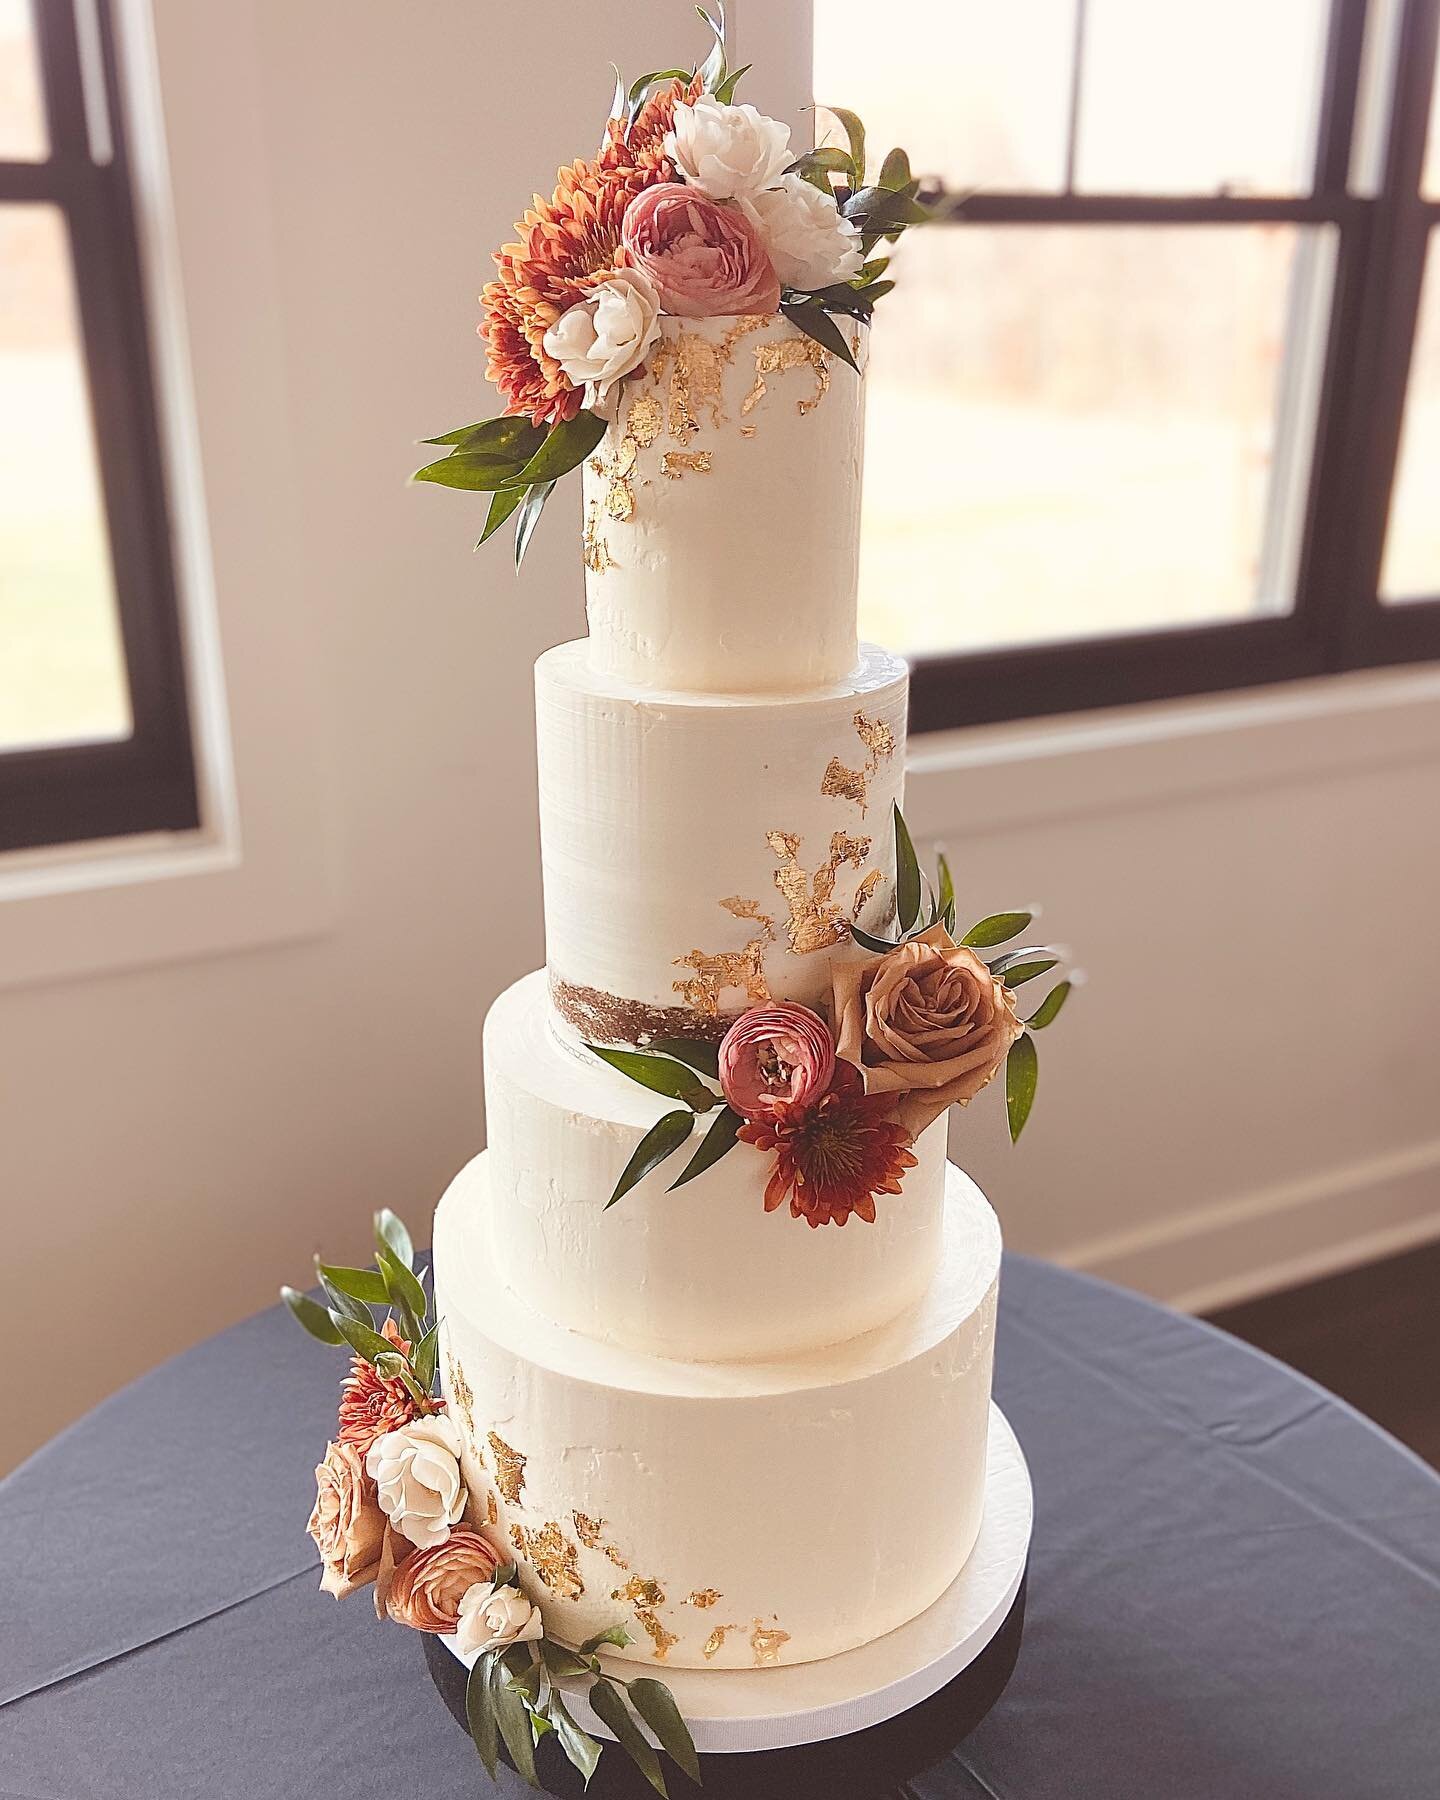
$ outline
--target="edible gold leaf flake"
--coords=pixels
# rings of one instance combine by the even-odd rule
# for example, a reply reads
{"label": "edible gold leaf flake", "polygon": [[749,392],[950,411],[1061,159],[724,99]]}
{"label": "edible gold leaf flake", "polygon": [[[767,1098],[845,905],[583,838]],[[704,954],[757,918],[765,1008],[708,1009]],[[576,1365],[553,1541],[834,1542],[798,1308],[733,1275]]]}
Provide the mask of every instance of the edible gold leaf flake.
{"label": "edible gold leaf flake", "polygon": [[643,1607],[636,1610],[636,1618],[653,1642],[654,1648],[654,1660],[665,1661],[669,1651],[678,1640],[677,1634],[668,1631],[652,1611]]}
{"label": "edible gold leaf flake", "polygon": [[722,1596],[720,1592],[712,1588],[697,1590],[688,1595],[684,1603],[693,1607],[701,1609],[708,1609],[714,1606]]}
{"label": "edible gold leaf flake", "polygon": [[572,1599],[584,1594],[584,1586],[578,1571],[578,1546],[566,1537],[558,1522],[550,1521],[537,1530],[513,1526],[510,1534],[519,1553],[531,1563],[539,1580],[558,1597]]}
{"label": "edible gold leaf flake", "polygon": [[487,1489],[486,1496],[486,1514],[487,1524],[492,1527],[496,1526],[499,1521],[499,1514],[497,1502],[493,1491]]}
{"label": "edible gold leaf flake", "polygon": [[602,573],[615,565],[606,540],[600,530],[600,502],[591,499],[586,508],[585,522],[582,538],[582,554],[585,567],[593,573]]}
{"label": "edible gold leaf flake", "polygon": [[742,415],[748,416],[768,391],[766,376],[804,367],[809,367],[815,376],[816,388],[812,395],[796,400],[797,409],[802,416],[811,412],[825,396],[830,387],[829,354],[809,337],[796,337],[757,345],[755,351],[755,381],[741,405]]}
{"label": "edible gold leaf flake", "polygon": [[629,1563],[621,1554],[615,1545],[607,1543],[601,1546],[603,1554],[617,1567],[623,1571],[628,1571]]}
{"label": "edible gold leaf flake", "polygon": [[744,425],[739,428],[740,434],[743,438],[753,438],[756,433],[756,427],[753,425]]}
{"label": "edible gold leaf flake", "polygon": [[611,1598],[625,1601],[634,1605],[653,1608],[665,1604],[665,1594],[659,1582],[651,1578],[632,1576],[626,1583],[612,1591]]}
{"label": "edible gold leaf flake", "polygon": [[828,860],[811,875],[799,865],[800,839],[793,833],[772,830],[766,834],[767,842],[782,864],[774,873],[775,885],[785,899],[789,915],[786,927],[791,952],[802,955],[825,949],[849,937],[849,927],[844,913],[833,897],[838,870],[846,864],[858,870],[868,858],[872,840],[839,832],[832,834]]}
{"label": "edible gold leaf flake", "polygon": [[577,1510],[572,1513],[575,1530],[582,1544],[591,1549],[599,1549],[603,1525],[603,1521],[591,1518]]}
{"label": "edible gold leaf flake", "polygon": [[661,473],[670,479],[679,480],[687,473],[709,473],[712,467],[711,454],[709,450],[695,451],[666,451],[661,458]]}
{"label": "edible gold leaf flake", "polygon": [[820,791],[822,796],[843,798],[859,804],[863,811],[867,802],[867,787],[864,771],[850,769],[843,764],[838,757],[832,757],[822,777]]}
{"label": "edible gold leaf flake", "polygon": [[649,448],[661,433],[664,421],[663,409],[657,396],[652,392],[641,392],[630,402],[626,417],[626,434],[639,448]]}
{"label": "edible gold leaf flake", "polygon": [[511,1505],[519,1504],[524,1482],[526,1457],[509,1446],[492,1430],[487,1435],[487,1441],[494,1461],[495,1479],[502,1496]]}
{"label": "edible gold leaf flake", "polygon": [[867,753],[864,767],[856,771],[845,765],[838,756],[832,757],[822,777],[820,794],[848,799],[860,805],[863,814],[868,804],[868,784],[877,771],[881,761],[893,755],[896,747],[894,732],[887,722],[869,719],[863,712],[856,711],[852,724]]}
{"label": "edible gold leaf flake", "polygon": [[789,1641],[790,1634],[776,1627],[772,1628],[766,1627],[757,1618],[749,1640],[757,1667],[776,1662],[783,1644]]}
{"label": "edible gold leaf flake", "polygon": [[458,1360],[452,1349],[447,1355],[450,1393],[464,1423],[467,1435],[472,1443],[476,1440],[473,1413],[474,1396]]}
{"label": "edible gold leaf flake", "polygon": [[880,760],[887,759],[894,754],[896,747],[894,732],[890,725],[884,721],[870,720],[863,712],[857,711],[853,720],[854,729],[869,753],[871,774],[877,768]]}
{"label": "edible gold leaf flake", "polygon": [[868,902],[882,880],[882,873],[878,870],[871,870],[859,883],[852,903],[851,916],[853,920],[858,921]]}
{"label": "edible gold leaf flake", "polygon": [[702,1653],[707,1661],[712,1659],[724,1645],[725,1639],[729,1632],[739,1629],[736,1625],[728,1624],[715,1627],[708,1636],[702,1648]]}
{"label": "edible gold leaf flake", "polygon": [[693,974],[672,984],[688,1006],[712,1017],[718,1012],[722,995],[729,989],[742,989],[750,1005],[764,1004],[771,998],[763,971],[763,953],[775,938],[774,919],[762,912],[757,901],[731,895],[718,903],[735,918],[752,920],[759,929],[740,950],[709,953],[696,948],[676,960],[676,966],[690,969]]}

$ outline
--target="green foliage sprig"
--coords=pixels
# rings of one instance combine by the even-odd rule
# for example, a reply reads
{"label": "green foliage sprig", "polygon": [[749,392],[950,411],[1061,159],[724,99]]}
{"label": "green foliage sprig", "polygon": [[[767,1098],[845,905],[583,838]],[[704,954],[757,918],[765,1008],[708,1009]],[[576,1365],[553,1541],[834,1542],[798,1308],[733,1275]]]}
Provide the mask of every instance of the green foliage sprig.
{"label": "green foliage sprig", "polygon": [[683,1186],[717,1162],[734,1147],[743,1120],[702,1077],[718,1080],[717,1047],[701,1040],[677,1038],[656,1041],[650,1052],[632,1051],[588,1044],[590,1052],[631,1080],[658,1094],[681,1101],[683,1105],[666,1113],[645,1133],[618,1179],[606,1206],[607,1210],[690,1140],[698,1117],[719,1109],[702,1141],[678,1177],[670,1185],[670,1192]]}
{"label": "green foliage sprig", "polygon": [[[641,1726],[647,1727],[661,1747],[695,1784],[701,1785],[700,1765],[693,1740],[669,1689],[654,1677],[640,1676],[627,1681],[603,1669],[597,1653],[603,1644],[624,1647],[633,1641],[622,1623],[596,1634],[574,1649],[546,1636],[537,1641],[490,1648],[478,1655],[467,1680],[466,1712],[472,1738],[489,1777],[496,1778],[502,1742],[516,1771],[533,1787],[540,1786],[534,1756],[543,1738],[552,1734],[587,1786],[605,1746],[582,1729],[566,1706],[561,1683],[593,1678],[587,1694],[591,1707],[659,1795],[668,1795],[660,1759]],[[496,1571],[495,1586],[518,1585],[518,1573],[513,1562]]]}
{"label": "green foliage sprig", "polygon": [[[851,935],[862,948],[882,956],[939,925],[955,939],[956,899],[952,874],[944,853],[938,853],[936,879],[932,884],[921,868],[899,804],[893,807],[896,870],[895,915],[899,936],[893,940],[882,939],[851,923]],[[1054,1023],[1076,982],[1071,976],[1056,983],[1030,1017],[1021,1020],[1021,1030],[1006,1059],[1007,1120],[1012,1143],[1018,1140],[1032,1109],[1038,1081],[1038,1054],[1033,1034]],[[1056,969],[1064,953],[1051,945],[1024,945],[985,959],[991,974],[1012,990]],[[957,942],[978,952],[1009,944],[1033,923],[1033,914],[1028,909],[992,913],[973,924]]]}
{"label": "green foliage sprig", "polygon": [[[386,1207],[374,1215],[375,1262],[367,1268],[334,1265],[315,1258],[317,1282],[324,1299],[323,1303],[289,1286],[281,1287],[282,1300],[301,1326],[322,1344],[348,1347],[382,1374],[399,1379],[422,1410],[430,1407],[437,1374],[439,1321],[434,1318],[423,1280],[416,1272],[412,1236],[397,1215]],[[380,1331],[386,1315],[391,1318],[410,1351],[403,1352]]]}

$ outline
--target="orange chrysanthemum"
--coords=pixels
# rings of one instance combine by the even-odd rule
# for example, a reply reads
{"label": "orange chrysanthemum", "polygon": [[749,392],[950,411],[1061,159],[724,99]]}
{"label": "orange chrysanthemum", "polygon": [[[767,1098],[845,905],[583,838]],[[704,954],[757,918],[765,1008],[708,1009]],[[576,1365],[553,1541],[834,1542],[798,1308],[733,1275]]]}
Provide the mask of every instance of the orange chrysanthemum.
{"label": "orange chrysanthemum", "polygon": [[646,101],[627,133],[618,121],[611,121],[598,160],[576,162],[558,171],[556,191],[548,203],[539,196],[517,224],[517,239],[495,254],[499,275],[482,292],[484,316],[478,330],[487,343],[487,375],[500,389],[507,414],[525,414],[536,424],[555,424],[573,417],[583,404],[584,388],[575,387],[542,345],[546,332],[593,287],[613,273],[621,260],[621,227],[628,204],[646,187],[675,179],[675,168],[663,151],[664,134],[672,127],[675,103],[692,95],[696,85],[673,81]]}
{"label": "orange chrysanthemum", "polygon": [[[343,1381],[339,1405],[337,1441],[353,1445],[361,1458],[380,1437],[407,1424],[423,1411],[400,1379],[380,1373],[372,1364],[357,1355],[352,1357],[351,1374]],[[381,1334],[403,1354],[408,1354],[411,1346],[401,1337],[392,1319],[385,1319]],[[424,1410],[432,1412],[443,1409],[443,1401],[430,1401]]]}
{"label": "orange chrysanthemum", "polygon": [[851,1063],[838,1062],[829,1090],[815,1103],[776,1107],[773,1112],[742,1125],[737,1136],[757,1148],[776,1151],[776,1161],[765,1191],[765,1210],[773,1211],[788,1197],[792,1217],[804,1217],[813,1229],[832,1222],[843,1227],[852,1212],[871,1224],[876,1220],[875,1194],[899,1194],[903,1173],[916,1164],[909,1133],[890,1116],[890,1096],[865,1094],[861,1074]]}

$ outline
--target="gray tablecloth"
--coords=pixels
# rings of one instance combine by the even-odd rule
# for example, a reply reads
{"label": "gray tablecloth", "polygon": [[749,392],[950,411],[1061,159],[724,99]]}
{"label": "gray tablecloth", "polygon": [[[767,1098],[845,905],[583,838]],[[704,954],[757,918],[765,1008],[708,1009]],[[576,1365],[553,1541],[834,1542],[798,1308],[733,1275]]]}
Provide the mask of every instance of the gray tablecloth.
{"label": "gray tablecloth", "polygon": [[[1027,1450],[1038,1495],[1026,1627],[1017,1670],[1001,1702],[970,1738],[903,1786],[911,1800],[1192,1800],[1415,1800],[1440,1793],[1440,1478],[1327,1393],[1219,1333],[1106,1286],[1014,1256],[1007,1260],[998,1339],[997,1394]],[[315,1557],[302,1528],[313,1497],[312,1470],[332,1426],[340,1357],[309,1343],[278,1307],[187,1353],[115,1397],[0,1484],[0,1540],[7,1561],[0,1615],[0,1796],[5,1800],[360,1800],[483,1794],[493,1791],[429,1681],[414,1633],[378,1624],[364,1595],[340,1606],[318,1593]],[[7,1380],[31,1380],[14,1345]]]}

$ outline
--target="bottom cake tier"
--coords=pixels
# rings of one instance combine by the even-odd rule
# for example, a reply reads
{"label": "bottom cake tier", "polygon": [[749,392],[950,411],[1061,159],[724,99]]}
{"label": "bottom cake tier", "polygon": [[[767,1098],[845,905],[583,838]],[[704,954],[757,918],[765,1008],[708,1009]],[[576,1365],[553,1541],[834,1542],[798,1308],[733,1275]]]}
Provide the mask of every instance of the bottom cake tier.
{"label": "bottom cake tier", "polygon": [[981,1518],[1000,1248],[999,1224],[977,1187],[955,1167],[948,1170],[943,1257],[928,1293],[889,1324],[843,1344],[759,1362],[690,1363],[634,1352],[566,1330],[526,1306],[494,1274],[484,1154],[461,1171],[436,1210],[434,1253],[437,1316],[444,1320],[443,1389],[464,1441],[471,1519],[507,1540],[554,1636],[573,1644],[618,1623],[631,1631],[630,1658],[687,1667],[745,1667],[823,1659],[877,1638],[924,1611],[956,1577],[974,1545]]}

